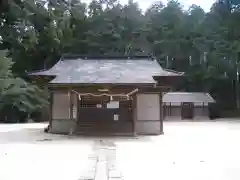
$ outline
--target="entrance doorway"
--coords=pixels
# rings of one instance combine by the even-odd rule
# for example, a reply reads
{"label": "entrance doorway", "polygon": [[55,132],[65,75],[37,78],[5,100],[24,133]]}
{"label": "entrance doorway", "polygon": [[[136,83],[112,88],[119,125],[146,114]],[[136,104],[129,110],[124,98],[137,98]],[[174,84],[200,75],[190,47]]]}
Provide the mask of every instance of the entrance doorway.
{"label": "entrance doorway", "polygon": [[118,101],[119,105],[115,107],[111,107],[109,104],[109,100],[95,99],[82,99],[79,103],[78,114],[77,133],[81,133],[88,134],[86,133],[95,134],[102,134],[106,135],[111,134],[132,134],[133,120],[132,106],[132,102],[131,100],[127,101]]}
{"label": "entrance doorway", "polygon": [[193,119],[194,117],[194,104],[189,102],[184,102],[183,104],[182,102],[181,110],[182,108],[181,113],[182,119]]}

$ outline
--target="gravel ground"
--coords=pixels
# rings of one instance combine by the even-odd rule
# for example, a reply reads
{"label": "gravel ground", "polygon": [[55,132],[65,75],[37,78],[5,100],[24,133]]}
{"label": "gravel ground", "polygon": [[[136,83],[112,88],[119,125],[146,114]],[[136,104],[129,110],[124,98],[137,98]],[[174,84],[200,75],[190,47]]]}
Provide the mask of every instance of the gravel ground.
{"label": "gravel ground", "polygon": [[152,180],[156,179],[173,180],[240,180],[240,120],[231,121],[227,119],[215,122],[165,122],[165,135],[159,136],[141,136],[137,138],[95,138],[73,137],[47,134],[43,133],[44,124],[4,124],[0,125],[0,180],[17,180],[21,179],[28,180],[86,180],[92,179],[99,180]]}
{"label": "gravel ground", "polygon": [[180,180],[240,180],[240,121],[225,121],[213,122],[171,122],[165,123],[165,135],[161,136],[149,137],[148,142],[123,142],[117,144],[118,160],[126,180],[138,179],[139,180],[149,179]]}

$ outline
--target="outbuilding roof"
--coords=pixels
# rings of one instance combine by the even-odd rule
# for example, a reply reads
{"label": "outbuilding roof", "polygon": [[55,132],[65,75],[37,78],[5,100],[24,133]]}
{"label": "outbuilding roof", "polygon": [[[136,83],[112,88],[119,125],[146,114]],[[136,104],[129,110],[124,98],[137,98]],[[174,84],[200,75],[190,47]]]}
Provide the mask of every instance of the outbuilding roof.
{"label": "outbuilding roof", "polygon": [[209,93],[197,92],[170,92],[163,95],[163,102],[166,103],[180,103],[185,102],[202,103],[214,103],[215,101]]}
{"label": "outbuilding roof", "polygon": [[99,58],[93,57],[71,56],[64,56],[49,70],[35,72],[33,73],[28,73],[31,75],[35,75],[56,76],[50,83],[57,84],[66,84],[97,83],[104,83],[108,84],[114,83],[119,84],[146,83],[155,83],[153,76],[181,76],[183,73],[163,69],[156,60],[149,57],[144,56],[138,57],[139,56],[131,57],[111,57]]}

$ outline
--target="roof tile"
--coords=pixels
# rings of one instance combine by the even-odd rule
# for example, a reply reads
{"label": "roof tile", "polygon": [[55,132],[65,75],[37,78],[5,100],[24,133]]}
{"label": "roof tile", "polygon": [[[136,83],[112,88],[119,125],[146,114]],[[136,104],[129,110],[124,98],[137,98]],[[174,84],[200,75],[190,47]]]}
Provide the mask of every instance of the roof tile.
{"label": "roof tile", "polygon": [[50,83],[58,84],[79,83],[117,83],[121,84],[130,83],[155,83],[152,77],[155,76],[176,76],[181,74],[167,70],[162,69],[156,60],[149,59],[103,59],[99,60],[95,59],[90,59],[74,58],[61,60],[52,67],[51,69],[44,71],[29,74],[32,75],[38,75],[57,76]]}
{"label": "roof tile", "polygon": [[164,94],[163,98],[163,102],[166,103],[180,103],[185,102],[202,103],[214,103],[215,101],[211,96],[209,93],[197,92],[170,92],[165,94]]}

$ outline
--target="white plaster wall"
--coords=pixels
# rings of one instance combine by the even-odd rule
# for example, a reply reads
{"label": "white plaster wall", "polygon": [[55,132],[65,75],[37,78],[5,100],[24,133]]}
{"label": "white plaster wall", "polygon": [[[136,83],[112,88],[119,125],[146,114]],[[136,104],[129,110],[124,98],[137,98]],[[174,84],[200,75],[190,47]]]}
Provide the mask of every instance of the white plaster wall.
{"label": "white plaster wall", "polygon": [[53,98],[52,117],[52,126],[50,130],[51,133],[63,134],[67,134],[74,130],[76,123],[76,113],[77,99],[77,95],[75,94],[73,94],[73,107],[74,111],[73,116],[74,120],[70,120],[70,97],[68,93],[56,92],[53,94]]}
{"label": "white plaster wall", "polygon": [[156,135],[160,134],[160,121],[138,121],[136,125],[136,128],[137,134],[142,135]]}
{"label": "white plaster wall", "polygon": [[70,115],[69,110],[70,112],[70,101],[68,93],[58,93],[54,92],[53,96],[52,113],[52,119],[69,119]]}
{"label": "white plaster wall", "polygon": [[53,118],[52,123],[52,128],[50,130],[51,133],[62,134],[68,134],[72,131],[73,133],[76,123],[74,120],[67,119],[55,120]]}
{"label": "white plaster wall", "polygon": [[137,134],[141,135],[149,135],[160,134],[160,109],[159,94],[138,94],[137,97],[137,117],[136,128]]}
{"label": "white plaster wall", "polygon": [[137,97],[137,119],[138,121],[151,120],[160,120],[160,109],[159,94],[138,94]]}

